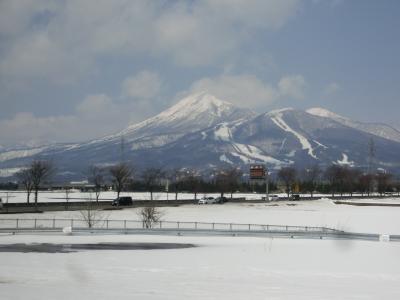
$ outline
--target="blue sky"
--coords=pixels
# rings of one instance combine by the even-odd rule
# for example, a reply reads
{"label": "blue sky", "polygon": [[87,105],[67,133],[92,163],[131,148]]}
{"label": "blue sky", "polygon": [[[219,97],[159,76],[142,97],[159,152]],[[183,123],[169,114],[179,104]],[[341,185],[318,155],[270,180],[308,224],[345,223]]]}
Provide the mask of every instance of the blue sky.
{"label": "blue sky", "polygon": [[395,0],[374,1],[364,0],[343,1],[337,0],[273,0],[135,1],[121,0],[109,1],[3,0],[0,5],[0,145],[7,146],[25,143],[65,142],[80,141],[116,132],[130,123],[138,122],[163,110],[187,94],[202,90],[206,90],[225,100],[261,111],[290,106],[303,109],[319,106],[360,121],[383,122],[399,127],[400,45],[400,2]]}

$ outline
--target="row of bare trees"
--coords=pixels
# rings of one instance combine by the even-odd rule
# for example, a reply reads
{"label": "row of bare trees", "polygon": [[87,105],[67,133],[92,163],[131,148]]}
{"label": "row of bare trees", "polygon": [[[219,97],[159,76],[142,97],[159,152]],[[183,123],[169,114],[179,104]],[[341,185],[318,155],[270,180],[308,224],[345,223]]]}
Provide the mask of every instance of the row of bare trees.
{"label": "row of bare trees", "polygon": [[[129,164],[125,163],[119,163],[115,165],[108,168],[103,168],[96,166],[90,166],[88,173],[88,180],[93,184],[96,198],[96,202],[98,202],[100,194],[105,184],[110,180],[117,194],[117,198],[119,197],[121,192],[126,189],[131,185],[134,178],[134,170]],[[151,196],[151,200],[153,200],[153,193],[155,188],[159,185],[161,180],[164,176],[165,172],[160,168],[149,168],[144,171],[141,176],[143,184],[145,185]]]}
{"label": "row of bare trees", "polygon": [[[150,193],[150,200],[154,199],[153,195],[155,191],[165,190],[166,187],[175,194],[175,199],[177,201],[179,192],[183,190],[195,193],[195,199],[197,199],[197,195],[200,191],[204,191],[205,182],[203,178],[193,170],[183,170],[175,169],[168,171],[154,167],[145,169],[139,174],[134,174],[133,169],[127,164],[121,163],[106,169],[102,169],[98,167],[90,167],[88,180],[94,185],[96,194],[96,200],[98,201],[99,195],[106,181],[106,174],[110,175],[111,182],[116,192],[118,198],[121,191],[126,190],[143,190]],[[215,186],[218,191],[223,197],[226,192],[232,194],[238,189],[242,177],[242,173],[239,169],[229,168],[217,172],[214,176],[211,184]]]}
{"label": "row of bare trees", "polygon": [[313,197],[313,192],[317,191],[325,193],[329,192],[333,195],[338,194],[342,195],[345,193],[352,195],[355,191],[369,196],[371,192],[377,192],[382,195],[386,192],[399,191],[400,187],[399,181],[394,180],[394,177],[391,173],[383,171],[378,171],[374,173],[365,173],[358,169],[334,164],[323,170],[317,165],[301,170],[291,167],[285,167],[280,169],[277,174],[277,178],[283,185],[288,196],[294,191],[299,192],[309,192]]}
{"label": "row of bare trees", "polygon": [[[195,194],[195,200],[199,192],[218,192],[222,197],[229,192],[231,199],[233,193],[239,190],[243,192],[249,192],[249,184],[243,181],[243,174],[240,169],[230,168],[218,170],[206,180],[195,171],[184,169],[175,169],[168,171],[154,167],[143,170],[140,174],[136,174],[131,165],[122,162],[107,168],[102,168],[98,166],[90,166],[86,177],[93,186],[96,202],[98,202],[101,192],[105,186],[111,183],[119,198],[121,192],[125,190],[142,190],[150,193],[150,199],[154,200],[154,191],[168,190],[175,193],[176,201],[180,191],[187,191]],[[294,192],[308,192],[313,196],[314,191],[325,193],[340,194],[357,192],[369,195],[373,190],[382,194],[388,191],[400,190],[400,184],[394,180],[393,175],[387,172],[377,172],[373,174],[365,174],[358,169],[339,165],[332,165],[322,170],[317,164],[303,170],[292,167],[282,167],[271,180],[271,191],[275,186],[274,179],[283,187],[288,197]],[[35,160],[17,174],[18,181],[25,188],[27,195],[27,202],[30,203],[30,195],[34,193],[34,203],[37,204],[38,198],[38,192],[42,184],[49,180],[55,169],[52,163],[48,161]]]}

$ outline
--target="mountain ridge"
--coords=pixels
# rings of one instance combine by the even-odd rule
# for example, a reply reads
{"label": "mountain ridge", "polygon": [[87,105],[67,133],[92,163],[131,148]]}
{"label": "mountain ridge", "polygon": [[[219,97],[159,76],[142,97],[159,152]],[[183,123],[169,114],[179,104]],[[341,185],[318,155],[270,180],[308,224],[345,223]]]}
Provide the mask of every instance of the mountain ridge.
{"label": "mountain ridge", "polygon": [[247,108],[241,108],[207,93],[203,92],[185,97],[169,108],[153,117],[136,124],[131,125],[115,134],[81,143],[61,144],[7,151],[0,151],[0,169],[16,170],[36,158],[57,160],[60,174],[66,174],[72,178],[78,177],[90,165],[108,165],[117,163],[122,157],[140,168],[145,168],[152,165],[159,165],[170,168],[183,167],[198,168],[203,170],[233,165],[244,168],[251,163],[266,163],[274,170],[286,165],[297,165],[302,166],[316,164],[326,166],[333,163],[354,166],[365,167],[367,154],[365,149],[372,136],[380,150],[377,160],[377,166],[396,169],[400,167],[397,154],[400,149],[400,134],[398,142],[396,134],[385,126],[374,127],[370,124],[354,121],[321,108],[312,108],[306,111],[292,108],[285,108],[257,114]]}

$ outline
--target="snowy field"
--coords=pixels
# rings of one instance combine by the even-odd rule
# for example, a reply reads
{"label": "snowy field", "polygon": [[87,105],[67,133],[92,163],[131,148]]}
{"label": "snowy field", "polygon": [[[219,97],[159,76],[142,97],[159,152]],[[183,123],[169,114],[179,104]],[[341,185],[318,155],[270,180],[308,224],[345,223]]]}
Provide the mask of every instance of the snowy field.
{"label": "snowy field", "polygon": [[[175,207],[161,207],[164,221],[232,223],[304,226],[328,227],[341,230],[364,233],[393,234],[400,234],[400,207],[388,207],[337,205],[327,198],[319,200],[307,201],[281,201],[266,203],[226,203],[222,205],[200,205],[192,204]],[[9,215],[0,213],[0,219],[15,218],[64,218],[68,219],[75,218],[81,218],[81,213],[77,211],[57,211],[53,212],[16,214]],[[139,220],[139,208],[125,208],[121,210],[103,211],[103,218],[117,220]],[[368,200],[372,202],[373,198]]]}
{"label": "snowy field", "polygon": [[[72,236],[60,234],[53,235],[0,235],[0,244],[29,243],[68,243],[128,242],[187,243],[196,244],[195,248],[165,250],[90,250],[73,253],[0,253],[0,299],[178,299],[391,299],[400,299],[400,242],[343,241],[237,237],[143,236],[138,235]],[[334,204],[330,199],[312,201],[261,203],[227,203],[223,205],[185,205],[177,207],[163,207],[164,220],[290,225],[325,226],[344,230],[368,233],[400,234],[400,207],[363,207]],[[0,215],[0,218],[73,218],[80,218],[80,212],[67,211],[35,214]],[[121,210],[103,212],[111,219],[138,219],[138,209],[129,208]]]}
{"label": "snowy field", "polygon": [[400,243],[360,242],[317,240],[301,240],[257,238],[208,237],[123,236],[0,236],[0,243],[52,243],[143,242],[193,243],[199,247],[173,250],[97,251],[85,251],[74,253],[47,254],[43,253],[0,253],[0,299],[7,299],[170,299],[308,299],[400,299]]}
{"label": "snowy field", "polygon": [[[40,191],[38,202],[56,202],[65,201],[66,197],[65,191]],[[26,193],[23,191],[0,191],[0,196],[3,200],[4,204],[8,200],[9,203],[22,203],[26,202]],[[69,201],[80,201],[90,199],[95,199],[95,193],[81,192],[78,190],[71,190],[68,194]],[[146,192],[122,192],[119,196],[131,196],[133,200],[150,200],[150,193]],[[170,193],[162,192],[160,193],[153,193],[153,199],[158,200],[175,200],[175,193]],[[236,198],[239,197],[243,197],[249,200],[259,200],[266,196],[263,194],[248,194],[236,193],[232,195]],[[101,192],[99,199],[100,200],[110,201],[116,198],[116,191],[107,191],[105,192]],[[191,193],[178,193],[178,200],[193,200],[196,196]],[[207,194],[203,193],[199,193],[196,198],[199,199],[204,196],[218,197],[221,194],[213,193]],[[34,196],[32,192],[30,200],[32,203],[34,200]],[[279,194],[284,198],[285,194]]]}
{"label": "snowy field", "polygon": [[[3,203],[25,203],[27,200],[26,192],[22,191],[0,191],[0,198],[2,198]],[[57,202],[66,201],[67,195],[65,191],[40,191],[39,193],[38,202]],[[91,192],[82,192],[78,190],[69,190],[68,197],[70,202],[77,201],[82,201],[91,199],[95,201],[95,193]],[[131,196],[133,200],[150,200],[150,192],[121,192],[120,196]],[[265,197],[265,194],[259,193],[234,193],[233,198],[244,198],[247,200],[260,200]],[[157,192],[159,193],[153,193],[153,199],[158,200],[175,200],[175,193]],[[109,201],[115,199],[117,195],[115,191],[105,191],[100,194],[99,200]],[[186,193],[178,193],[178,200],[193,200],[196,196],[192,193]],[[220,193],[197,193],[197,200],[204,196],[211,197],[219,197]],[[379,201],[384,202],[400,203],[400,198],[392,198],[388,197],[386,198],[380,198]],[[323,194],[315,193],[313,197],[330,197],[330,194]],[[282,197],[287,197],[287,194],[283,193],[270,193]],[[32,193],[30,197],[30,202],[34,202],[34,194]],[[231,193],[226,193],[225,196],[229,198]],[[309,197],[311,194],[303,194],[304,197]],[[376,199],[372,199],[372,201],[376,201]],[[362,199],[363,202],[366,199]]]}

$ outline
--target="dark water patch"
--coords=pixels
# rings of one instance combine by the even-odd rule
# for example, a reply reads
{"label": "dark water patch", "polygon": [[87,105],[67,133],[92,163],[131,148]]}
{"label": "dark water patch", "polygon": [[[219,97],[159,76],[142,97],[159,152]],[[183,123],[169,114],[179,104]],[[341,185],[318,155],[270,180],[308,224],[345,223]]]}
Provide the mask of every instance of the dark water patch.
{"label": "dark water patch", "polygon": [[34,253],[68,253],[81,251],[94,250],[159,250],[178,249],[191,248],[196,246],[192,244],[172,243],[108,243],[86,244],[63,244],[41,243],[26,244],[22,243],[18,243],[16,244],[10,244],[0,245],[0,252]]}
{"label": "dark water patch", "polygon": [[362,206],[368,206],[393,207],[400,207],[400,204],[398,203],[383,203],[365,202],[357,202],[339,201],[334,201],[335,204],[343,205]]}

